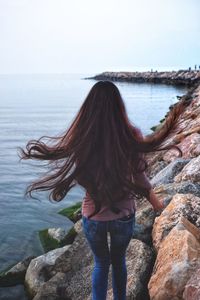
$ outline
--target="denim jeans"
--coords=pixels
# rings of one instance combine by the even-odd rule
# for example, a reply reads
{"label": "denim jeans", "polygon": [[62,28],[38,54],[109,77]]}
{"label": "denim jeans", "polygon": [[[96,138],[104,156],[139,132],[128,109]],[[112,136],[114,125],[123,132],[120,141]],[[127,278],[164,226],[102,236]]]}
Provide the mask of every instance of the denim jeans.
{"label": "denim jeans", "polygon": [[[113,299],[116,300],[125,300],[126,298],[127,271],[126,264],[126,250],[131,239],[132,238],[135,225],[135,214],[133,214],[131,218],[127,220],[121,220],[121,219],[106,221],[102,221],[92,220],[82,215],[82,220],[83,230],[86,238],[92,251],[94,259],[94,267],[92,273],[92,300],[106,300],[108,284],[108,276],[110,263],[112,266],[112,277]],[[110,234],[110,249],[109,247],[107,237],[107,232],[111,233]]]}

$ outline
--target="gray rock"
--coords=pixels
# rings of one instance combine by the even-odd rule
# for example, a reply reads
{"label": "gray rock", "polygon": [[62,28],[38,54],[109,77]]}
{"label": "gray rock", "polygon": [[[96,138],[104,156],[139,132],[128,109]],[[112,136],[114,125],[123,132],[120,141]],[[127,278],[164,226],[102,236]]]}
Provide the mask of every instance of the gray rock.
{"label": "gray rock", "polygon": [[77,233],[83,232],[82,231],[82,219],[78,220],[74,225],[74,228]]}
{"label": "gray rock", "polygon": [[143,242],[151,245],[152,242],[151,233],[152,230],[155,217],[155,213],[151,205],[149,204],[147,204],[147,206],[138,211],[136,211],[136,221],[134,231],[133,238],[143,241]]}
{"label": "gray rock", "polygon": [[156,186],[156,185],[172,183],[174,178],[183,168],[190,160],[188,159],[177,159],[175,160],[169,164],[152,178],[151,181],[152,186]]}
{"label": "gray rock", "polygon": [[185,166],[184,167],[180,173],[175,177],[175,181],[178,182],[185,181],[189,180],[195,183],[196,182],[200,182],[200,154],[198,157],[194,158]]}
{"label": "gray rock", "polygon": [[166,206],[169,204],[173,196],[178,193],[185,194],[189,194],[187,193],[193,194],[196,196],[200,197],[200,184],[196,184],[189,181],[183,181],[185,182],[175,183],[175,182],[173,183],[157,186],[154,190],[158,197],[162,199],[166,204]]}
{"label": "gray rock", "polygon": [[66,239],[66,238],[68,231],[64,230],[66,229],[60,228],[49,228],[48,231],[48,235],[52,238],[58,241],[59,242],[60,242]]}
{"label": "gray rock", "polygon": [[50,251],[43,255],[39,256],[34,259],[32,259],[28,267],[25,277],[25,285],[28,292],[30,296],[35,296],[39,289],[43,284],[43,283],[50,279],[52,276],[53,270],[55,266],[56,262],[59,257],[60,256],[69,249],[70,245],[69,245]]}
{"label": "gray rock", "polygon": [[30,256],[19,262],[11,268],[5,272],[2,272],[0,276],[0,286],[4,287],[8,286],[12,286],[18,284],[23,284],[26,272],[26,271],[31,261],[31,260],[35,258],[35,256]]}

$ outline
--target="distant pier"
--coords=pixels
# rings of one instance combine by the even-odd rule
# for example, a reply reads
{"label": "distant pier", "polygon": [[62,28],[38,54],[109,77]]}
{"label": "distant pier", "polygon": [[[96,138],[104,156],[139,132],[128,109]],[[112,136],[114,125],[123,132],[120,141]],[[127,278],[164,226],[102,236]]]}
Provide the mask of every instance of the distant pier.
{"label": "distant pier", "polygon": [[104,72],[96,75],[92,77],[84,78],[87,79],[103,80],[120,81],[138,83],[155,83],[175,85],[180,85],[191,86],[198,82],[200,83],[200,70],[181,70],[177,71],[172,71],[160,72],[156,71],[138,72]]}

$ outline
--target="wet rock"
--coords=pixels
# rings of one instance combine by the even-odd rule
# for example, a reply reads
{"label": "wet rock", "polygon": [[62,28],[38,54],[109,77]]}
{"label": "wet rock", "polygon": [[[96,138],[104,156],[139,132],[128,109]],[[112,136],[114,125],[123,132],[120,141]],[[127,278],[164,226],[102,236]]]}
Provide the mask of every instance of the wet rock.
{"label": "wet rock", "polygon": [[174,178],[175,182],[178,182],[190,180],[190,181],[195,183],[196,182],[200,182],[200,155],[197,157],[192,159],[182,170],[178,175]]}
{"label": "wet rock", "polygon": [[64,239],[65,241],[66,236],[68,232],[69,231],[64,230],[66,229],[60,228],[49,228],[48,231],[48,235],[52,238],[58,241],[59,242],[63,241]]}
{"label": "wet rock", "polygon": [[190,160],[188,159],[177,159],[175,160],[169,164],[152,178],[151,181],[152,186],[156,186],[161,184],[165,184],[173,182],[174,177],[179,173],[182,169]]}
{"label": "wet rock", "polygon": [[187,283],[184,290],[183,297],[184,300],[199,300],[200,298],[200,265],[197,270],[196,269]]}
{"label": "wet rock", "polygon": [[35,258],[35,256],[30,256],[19,262],[11,268],[4,272],[1,272],[0,277],[0,286],[4,287],[9,286],[17,285],[18,284],[22,284],[24,281],[26,271],[31,261],[31,260]]}
{"label": "wet rock", "polygon": [[151,300],[161,300],[183,299],[182,295],[186,284],[195,270],[197,265],[200,261],[200,243],[193,234],[184,227],[184,224],[180,221],[170,232],[167,236],[162,242],[162,247],[160,247],[158,253],[154,267],[153,274],[149,282],[148,286]]}
{"label": "wet rock", "polygon": [[61,210],[60,212],[59,210],[59,214],[60,214],[67,217],[68,218],[73,222],[75,223],[76,222],[81,219],[81,212],[82,202],[77,202],[77,203]]}

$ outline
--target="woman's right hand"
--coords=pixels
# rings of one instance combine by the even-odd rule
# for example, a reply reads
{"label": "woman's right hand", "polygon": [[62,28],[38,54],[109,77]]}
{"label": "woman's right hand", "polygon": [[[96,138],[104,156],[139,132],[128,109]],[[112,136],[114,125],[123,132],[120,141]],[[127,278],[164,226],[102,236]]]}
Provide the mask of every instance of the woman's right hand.
{"label": "woman's right hand", "polygon": [[158,212],[164,209],[165,207],[164,203],[158,200],[157,201],[153,206],[154,210],[157,212]]}
{"label": "woman's right hand", "polygon": [[152,188],[149,193],[148,201],[150,202],[156,212],[158,212],[164,209],[165,207],[164,203],[162,201],[158,200],[157,196],[156,195],[153,190]]}

